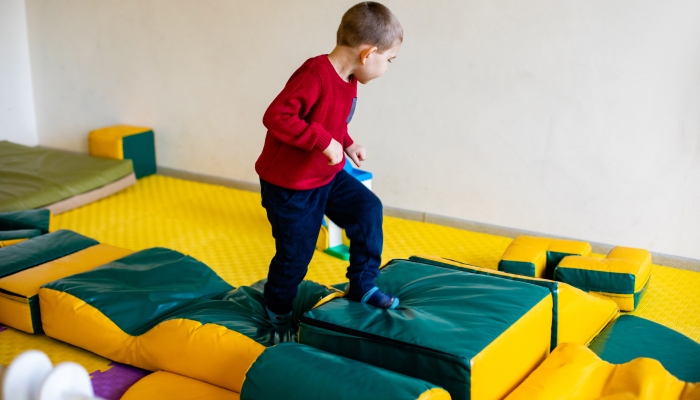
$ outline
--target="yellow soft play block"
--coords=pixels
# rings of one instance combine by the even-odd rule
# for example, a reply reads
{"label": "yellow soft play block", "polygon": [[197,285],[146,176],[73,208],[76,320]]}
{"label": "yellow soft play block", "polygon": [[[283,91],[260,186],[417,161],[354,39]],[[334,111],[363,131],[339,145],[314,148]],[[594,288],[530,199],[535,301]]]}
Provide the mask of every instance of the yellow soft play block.
{"label": "yellow soft play block", "polygon": [[167,372],[162,371],[158,371],[141,379],[127,390],[121,398],[121,400],[175,399],[182,400],[203,400],[207,399],[226,400],[240,400],[239,393],[228,390],[190,378]]}
{"label": "yellow soft play block", "polygon": [[558,311],[559,319],[557,323],[559,328],[558,337],[558,344],[570,342],[587,345],[612,321],[619,315],[618,305],[613,301],[605,297],[585,292],[567,284],[561,283],[558,287]]}
{"label": "yellow soft play block", "polygon": [[155,173],[157,168],[156,164],[155,137],[152,128],[123,125],[117,125],[91,131],[88,136],[89,152],[91,156],[115,159],[128,159],[132,161],[135,175],[138,179]]}
{"label": "yellow soft play block", "polygon": [[564,257],[573,255],[582,256],[589,256],[592,252],[592,248],[590,244],[586,242],[539,237],[525,236],[518,236],[508,247],[501,258],[498,269],[502,271],[527,276],[545,278],[551,278],[553,270],[556,266]]}
{"label": "yellow soft play block", "polygon": [[534,307],[530,311],[472,359],[471,386],[472,384],[471,399],[500,399],[519,384],[530,373],[549,352],[549,343],[547,331],[551,330],[552,306],[552,297],[548,296]]}
{"label": "yellow soft play block", "polygon": [[327,250],[330,246],[329,245],[330,241],[328,229],[326,226],[321,226],[317,240],[316,246],[316,250],[323,251]]}
{"label": "yellow soft play block", "polygon": [[42,328],[37,295],[41,286],[49,282],[93,269],[99,266],[123,257],[132,253],[132,251],[102,244],[98,244],[69,255],[23,271],[4,277],[0,279],[0,323],[4,324],[29,333],[42,333]]}
{"label": "yellow soft play block", "polygon": [[117,159],[124,159],[124,152],[122,140],[125,137],[151,131],[152,128],[123,125],[117,125],[94,130],[89,132],[88,139],[90,156]]}
{"label": "yellow soft play block", "polygon": [[395,259],[384,267],[375,283],[383,290],[402,299],[397,310],[378,312],[373,308],[345,299],[338,299],[306,312],[301,320],[299,336],[301,343],[332,353],[426,381],[444,388],[455,399],[501,399],[511,391],[545,359],[550,350],[552,342],[553,296],[548,288],[484,274],[474,274],[412,259],[408,260]]}
{"label": "yellow soft play block", "polygon": [[575,400],[616,399],[657,400],[661,399],[674,400],[700,400],[700,384],[682,382],[666,371],[659,361],[647,358],[638,358],[624,364],[615,365],[602,360],[588,348],[582,345],[571,343],[561,345],[520,385],[505,399],[510,400]]}
{"label": "yellow soft play block", "polygon": [[603,330],[608,323],[617,317],[619,310],[615,302],[603,296],[588,293],[562,282],[557,282],[540,278],[529,277],[475,266],[435,256],[420,255],[411,257],[411,260],[436,263],[436,265],[449,266],[462,270],[528,282],[549,288],[553,297],[552,347],[565,342],[570,342],[587,345]]}
{"label": "yellow soft play block", "polygon": [[623,311],[633,311],[637,306],[647,287],[651,277],[652,261],[651,255],[648,250],[623,247],[615,247],[604,259],[591,257],[565,257],[555,269],[554,278],[558,280],[587,291],[603,295],[614,300]]}
{"label": "yellow soft play block", "polygon": [[161,370],[183,375],[231,390],[240,392],[246,371],[264,350],[264,346],[242,334],[215,323],[203,324],[197,321],[181,318],[167,320],[158,324],[143,334],[133,336],[125,332],[99,310],[82,300],[67,293],[42,287],[40,294],[44,328],[47,335],[93,352],[111,360],[154,371]]}

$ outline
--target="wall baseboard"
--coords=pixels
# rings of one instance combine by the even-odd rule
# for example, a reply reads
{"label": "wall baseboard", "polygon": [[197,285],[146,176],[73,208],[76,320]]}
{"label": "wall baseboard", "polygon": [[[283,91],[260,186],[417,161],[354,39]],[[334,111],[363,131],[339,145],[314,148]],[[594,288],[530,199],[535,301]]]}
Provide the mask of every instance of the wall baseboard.
{"label": "wall baseboard", "polygon": [[[488,224],[413,210],[408,210],[384,205],[384,214],[393,217],[429,223],[482,233],[513,238],[522,235],[544,236],[570,240],[586,240],[566,237]],[[195,173],[159,166],[157,174],[178,178],[219,185],[227,187],[260,193],[260,185],[256,183]],[[700,272],[700,260],[693,259],[652,252],[653,262],[658,265],[662,265],[691,271]],[[595,253],[607,254],[615,245],[592,242],[588,241],[591,245]]]}
{"label": "wall baseboard", "polygon": [[[424,222],[482,233],[513,238],[522,235],[543,236],[571,240],[579,240],[586,241],[590,243],[595,253],[606,254],[616,246],[612,245],[593,242],[581,239],[565,237],[538,232],[524,230],[488,224],[428,213],[385,206],[384,209],[384,214],[388,216]],[[700,260],[693,259],[652,252],[653,262],[658,265],[661,265],[698,272],[700,272]]]}

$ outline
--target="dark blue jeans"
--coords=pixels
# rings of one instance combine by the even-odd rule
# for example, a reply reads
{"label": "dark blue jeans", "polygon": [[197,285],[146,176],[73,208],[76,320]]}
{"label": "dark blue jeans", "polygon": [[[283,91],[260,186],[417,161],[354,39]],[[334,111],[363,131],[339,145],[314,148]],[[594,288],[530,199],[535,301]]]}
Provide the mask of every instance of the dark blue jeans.
{"label": "dark blue jeans", "polygon": [[262,205],[266,209],[276,247],[276,253],[269,266],[268,280],[264,289],[264,298],[266,306],[275,314],[286,314],[292,310],[292,303],[297,294],[299,285],[307,273],[309,263],[313,256],[324,214],[345,231],[351,242],[350,249],[350,263],[346,275],[350,283],[349,297],[358,299],[374,286],[374,279],[378,276],[383,243],[383,211],[381,202],[377,196],[342,169],[330,183],[319,188],[308,190],[296,190],[286,189],[261,180]]}

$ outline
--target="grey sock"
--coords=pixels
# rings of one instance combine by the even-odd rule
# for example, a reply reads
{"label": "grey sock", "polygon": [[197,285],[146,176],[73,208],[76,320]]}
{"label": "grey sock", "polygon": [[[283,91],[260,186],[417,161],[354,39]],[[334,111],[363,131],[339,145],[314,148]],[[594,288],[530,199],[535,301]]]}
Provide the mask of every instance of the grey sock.
{"label": "grey sock", "polygon": [[275,330],[280,331],[285,331],[291,329],[292,325],[291,326],[292,320],[292,311],[286,314],[280,315],[282,314],[277,314],[271,311],[266,307],[266,311]]}

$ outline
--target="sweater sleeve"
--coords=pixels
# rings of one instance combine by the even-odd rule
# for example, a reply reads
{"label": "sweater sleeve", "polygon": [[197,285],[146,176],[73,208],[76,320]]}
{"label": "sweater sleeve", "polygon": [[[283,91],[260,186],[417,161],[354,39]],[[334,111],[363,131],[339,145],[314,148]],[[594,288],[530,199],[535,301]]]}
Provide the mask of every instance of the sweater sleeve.
{"label": "sweater sleeve", "polygon": [[333,136],[323,128],[320,124],[315,122],[307,123],[304,118],[319,100],[321,91],[321,83],[320,78],[314,71],[307,69],[301,69],[293,76],[279,95],[271,103],[264,115],[263,122],[269,133],[279,140],[289,145],[309,151],[313,149],[323,152],[330,144]]}
{"label": "sweater sleeve", "polygon": [[344,136],[343,139],[343,148],[346,149],[355,143],[354,142],[354,141],[349,134],[350,133],[346,131]]}

